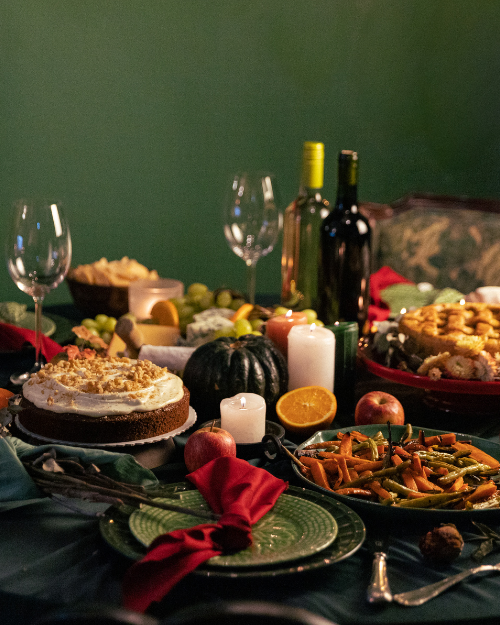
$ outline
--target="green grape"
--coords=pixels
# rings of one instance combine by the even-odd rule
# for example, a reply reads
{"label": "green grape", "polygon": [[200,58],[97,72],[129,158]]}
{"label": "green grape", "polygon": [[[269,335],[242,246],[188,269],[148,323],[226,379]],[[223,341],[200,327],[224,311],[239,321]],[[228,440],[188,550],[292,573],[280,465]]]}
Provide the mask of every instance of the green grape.
{"label": "green grape", "polygon": [[242,336],[242,335],[252,333],[253,329],[250,322],[246,319],[240,319],[235,322],[234,327],[235,332],[237,337]]}
{"label": "green grape", "polygon": [[101,339],[105,342],[109,344],[111,340],[112,336],[112,333],[108,331],[103,331],[101,334]]}
{"label": "green grape", "polygon": [[258,319],[254,319],[250,320],[251,328],[252,326],[253,331],[259,331],[265,323],[263,319],[257,318]]}
{"label": "green grape", "polygon": [[82,320],[81,325],[82,325],[88,329],[95,329],[99,326],[97,326],[97,322],[94,319],[88,318],[86,318]]}
{"label": "green grape", "polygon": [[208,291],[204,294],[203,294],[199,301],[199,305],[201,306],[202,310],[205,310],[214,306],[215,301],[213,292],[209,291]]}
{"label": "green grape", "polygon": [[86,340],[78,337],[78,338],[75,339],[75,344],[78,346],[83,346],[86,342]]}
{"label": "green grape", "polygon": [[178,298],[170,298],[170,300],[169,301],[173,303],[176,308],[178,309],[186,303],[186,299],[185,297],[182,297]]}
{"label": "green grape", "polygon": [[315,323],[317,319],[317,312],[311,309],[305,309],[301,311],[302,313],[306,314],[307,319],[307,323],[310,324]]}
{"label": "green grape", "polygon": [[108,317],[107,322],[103,325],[103,329],[105,332],[112,333],[114,332],[116,326],[117,320],[115,317]]}
{"label": "green grape", "polygon": [[105,328],[104,327],[108,320],[108,316],[104,314],[99,314],[95,316],[95,321],[97,325],[97,328],[101,330]]}
{"label": "green grape", "polygon": [[192,283],[188,288],[187,293],[189,297],[194,298],[200,297],[204,295],[208,290],[208,288],[206,285],[199,283]]}
{"label": "green grape", "polygon": [[96,336],[100,336],[100,331],[96,328],[89,328],[89,330],[92,334]]}
{"label": "green grape", "polygon": [[244,304],[246,303],[244,299],[242,298],[237,298],[233,300],[230,306],[230,308],[236,311]]}
{"label": "green grape", "polygon": [[226,308],[231,308],[232,298],[230,291],[226,290],[222,290],[217,296],[216,301],[216,305],[217,307]]}
{"label": "green grape", "polygon": [[228,337],[235,337],[236,335],[234,328],[230,328],[226,327],[227,328],[222,328],[214,332],[214,336],[215,338]]}
{"label": "green grape", "polygon": [[275,308],[274,313],[277,315],[282,315],[287,313],[289,309],[285,307],[281,306],[279,306]]}
{"label": "green grape", "polygon": [[185,319],[192,318],[195,313],[195,307],[191,305],[187,304],[183,304],[178,310],[179,317]]}
{"label": "green grape", "polygon": [[258,336],[263,336],[261,332],[256,330],[253,330],[253,331],[248,334],[250,334]]}
{"label": "green grape", "polygon": [[321,327],[323,327],[325,325],[324,322],[318,319],[315,319],[313,322],[316,326]]}

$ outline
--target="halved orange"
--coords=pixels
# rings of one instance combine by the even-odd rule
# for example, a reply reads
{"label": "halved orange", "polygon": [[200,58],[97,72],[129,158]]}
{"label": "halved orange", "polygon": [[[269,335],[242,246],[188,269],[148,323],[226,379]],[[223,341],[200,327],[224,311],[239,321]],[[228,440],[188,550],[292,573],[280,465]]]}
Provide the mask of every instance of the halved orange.
{"label": "halved orange", "polygon": [[237,309],[231,318],[231,321],[234,323],[240,319],[248,319],[248,318],[254,307],[254,305],[249,303],[245,303]]}
{"label": "halved orange", "polygon": [[8,399],[14,395],[14,393],[6,389],[0,388],[0,409],[4,408],[8,406]]}
{"label": "halved orange", "polygon": [[160,300],[154,304],[150,312],[151,317],[157,321],[161,325],[172,326],[179,327],[179,315],[176,306],[169,300]]}
{"label": "halved orange", "polygon": [[306,437],[329,426],[335,417],[337,409],[337,403],[335,395],[326,388],[319,386],[307,386],[290,391],[283,395],[277,402],[276,411],[281,424],[290,432],[302,434]]}

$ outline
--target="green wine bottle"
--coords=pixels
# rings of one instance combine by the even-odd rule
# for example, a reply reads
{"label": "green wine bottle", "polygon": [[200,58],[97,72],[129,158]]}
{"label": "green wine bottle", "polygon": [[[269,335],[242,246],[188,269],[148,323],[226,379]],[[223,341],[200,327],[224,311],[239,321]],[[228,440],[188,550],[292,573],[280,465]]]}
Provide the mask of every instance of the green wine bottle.
{"label": "green wine bottle", "polygon": [[299,310],[311,308],[316,310],[318,303],[318,270],[320,227],[330,208],[328,202],[321,196],[324,174],[324,144],[317,142],[305,142],[303,148],[301,180],[298,196],[286,209],[284,215],[281,269],[282,286],[281,299],[282,305],[292,309]]}
{"label": "green wine bottle", "polygon": [[357,321],[362,333],[367,316],[369,301],[369,287],[371,252],[371,229],[368,221],[358,210],[357,192],[358,170],[358,153],[344,149],[339,155],[338,166],[338,190],[335,206],[321,225],[320,261],[318,275],[320,302],[318,310],[319,318],[327,325],[340,321]]}

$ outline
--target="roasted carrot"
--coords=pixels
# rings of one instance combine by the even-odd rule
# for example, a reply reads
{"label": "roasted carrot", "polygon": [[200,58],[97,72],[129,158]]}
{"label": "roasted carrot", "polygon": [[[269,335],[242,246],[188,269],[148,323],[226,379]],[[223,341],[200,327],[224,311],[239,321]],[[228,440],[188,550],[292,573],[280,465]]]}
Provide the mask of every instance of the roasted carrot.
{"label": "roasted carrot", "polygon": [[326,472],[329,477],[338,475],[338,463],[335,459],[331,459],[329,460],[324,460],[323,459],[322,464]]}
{"label": "roasted carrot", "polygon": [[382,487],[379,481],[375,480],[374,480],[368,484],[369,488],[374,492],[382,499],[386,499],[391,498],[390,494],[386,489]]}
{"label": "roasted carrot", "polygon": [[346,434],[342,439],[341,441],[340,450],[339,450],[341,455],[348,456],[352,457],[352,439],[350,435]]}
{"label": "roasted carrot", "polygon": [[430,491],[438,491],[443,492],[443,488],[431,482],[424,477],[420,474],[413,472],[412,475],[419,491],[421,492]]}
{"label": "roasted carrot", "polygon": [[456,435],[453,433],[445,433],[445,434],[426,437],[424,439],[424,444],[429,447],[435,446],[452,446],[456,441]]}
{"label": "roasted carrot", "polygon": [[376,471],[381,469],[383,465],[383,461],[379,460],[381,461],[370,461],[366,463],[355,464],[353,467],[356,471],[360,472],[361,471]]}
{"label": "roasted carrot", "polygon": [[412,490],[417,491],[418,489],[414,479],[409,469],[405,469],[401,474],[401,476],[403,480],[406,487]]}
{"label": "roasted carrot", "polygon": [[495,483],[491,481],[485,483],[478,486],[473,493],[465,497],[464,502],[468,502],[472,503],[487,499],[493,495],[497,491],[497,487]]}
{"label": "roasted carrot", "polygon": [[319,459],[306,456],[301,456],[300,458],[300,462],[306,466],[311,467],[315,464],[322,463]]}
{"label": "roasted carrot", "polygon": [[352,481],[359,478],[359,475],[357,471],[356,471],[352,468],[348,468],[349,480],[350,481]]}
{"label": "roasted carrot", "polygon": [[403,461],[401,457],[397,454],[395,454],[391,456],[391,460],[394,466],[397,466],[403,463]]}
{"label": "roasted carrot", "polygon": [[311,473],[314,481],[317,485],[329,490],[332,490],[327,475],[323,466],[320,462],[318,462],[310,467]]}
{"label": "roasted carrot", "polygon": [[349,488],[343,488],[345,489],[339,488],[334,491],[338,494],[352,496],[362,496],[371,497],[373,493],[369,490],[360,488],[351,487]]}
{"label": "roasted carrot", "polygon": [[500,468],[500,462],[486,453],[474,446],[468,443],[456,442],[451,446],[458,451],[466,450],[470,450],[470,457],[482,464],[486,464],[492,468]]}
{"label": "roasted carrot", "polygon": [[348,466],[353,467],[362,464],[364,465],[363,461],[357,457],[353,456],[345,456],[331,452],[320,452],[318,455],[319,458],[326,460],[331,459],[339,461],[343,458],[346,462]]}
{"label": "roasted carrot", "polygon": [[341,475],[344,482],[347,483],[351,481],[350,478],[349,474],[346,460],[347,460],[345,457],[341,456],[339,462],[339,475]]}
{"label": "roasted carrot", "polygon": [[405,459],[407,459],[411,457],[411,454],[399,446],[395,446],[394,449],[394,453],[401,457]]}
{"label": "roasted carrot", "polygon": [[413,453],[412,456],[412,461],[411,466],[412,470],[418,473],[422,472],[422,466],[420,458],[417,453]]}
{"label": "roasted carrot", "polygon": [[459,476],[450,486],[447,490],[449,492],[454,492],[458,491],[463,487],[464,483],[463,477]]}

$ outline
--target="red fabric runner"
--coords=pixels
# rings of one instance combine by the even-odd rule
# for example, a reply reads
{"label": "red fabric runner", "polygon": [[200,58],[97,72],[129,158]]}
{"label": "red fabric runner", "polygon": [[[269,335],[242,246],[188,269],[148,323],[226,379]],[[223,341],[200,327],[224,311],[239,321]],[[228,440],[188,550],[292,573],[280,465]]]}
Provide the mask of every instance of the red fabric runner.
{"label": "red fabric runner", "polygon": [[[0,347],[5,350],[20,350],[26,342],[35,345],[35,331],[18,327],[10,324],[0,323]],[[45,335],[42,335],[42,340],[41,351],[45,358],[49,361],[63,349],[60,345]]]}
{"label": "red fabric runner", "polygon": [[413,284],[413,282],[403,277],[388,266],[383,266],[376,272],[370,276],[370,294],[371,302],[368,314],[369,321],[383,321],[389,318],[390,309],[382,300],[380,294],[384,289],[394,284],[401,283]]}
{"label": "red fabric runner", "polygon": [[246,461],[232,457],[222,457],[211,461],[187,476],[200,492],[214,513],[223,515],[217,523],[202,524],[186,530],[177,530],[159,537],[150,545],[147,555],[128,570],[124,579],[123,590],[123,604],[129,609],[142,613],[153,601],[160,601],[182,578],[211,557],[244,549],[252,544],[251,526],[272,508],[277,499],[288,487],[287,483],[264,470],[253,466]]}

